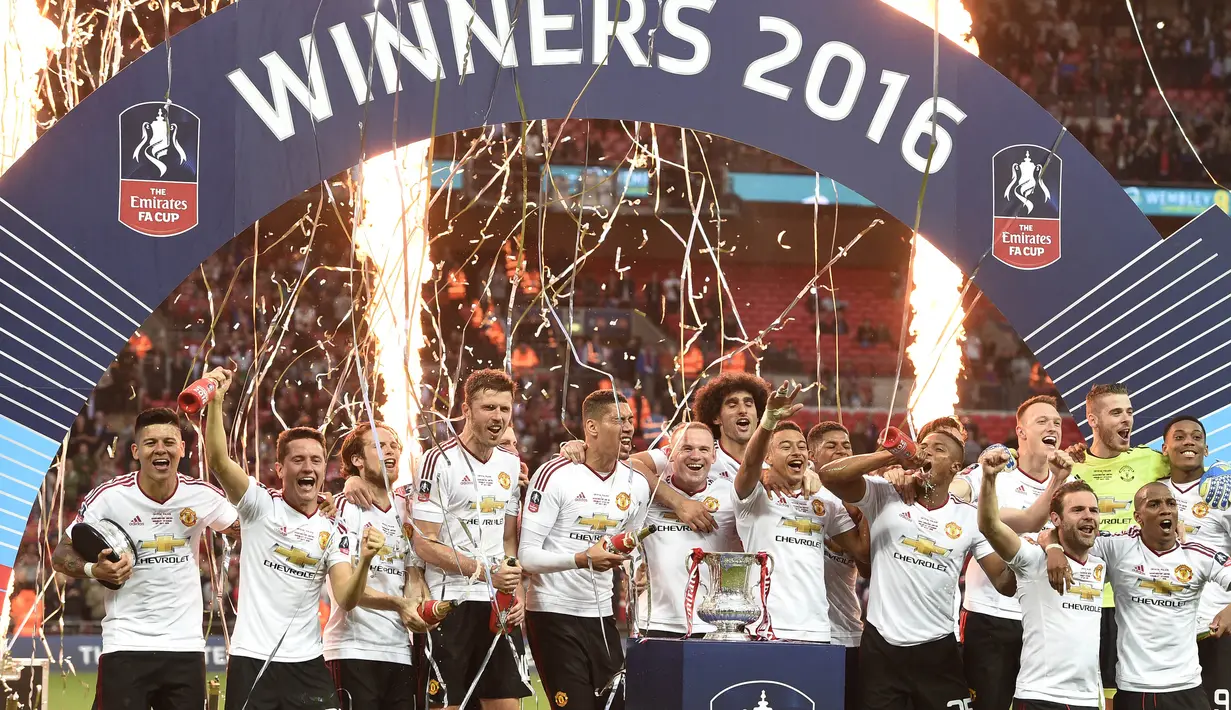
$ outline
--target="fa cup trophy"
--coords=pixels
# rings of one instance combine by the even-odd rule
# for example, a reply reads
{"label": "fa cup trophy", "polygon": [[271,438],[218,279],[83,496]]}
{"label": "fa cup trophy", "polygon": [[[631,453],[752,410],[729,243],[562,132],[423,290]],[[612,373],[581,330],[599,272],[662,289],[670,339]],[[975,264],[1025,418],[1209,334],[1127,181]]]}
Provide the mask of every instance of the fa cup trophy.
{"label": "fa cup trophy", "polygon": [[[697,548],[688,559],[689,568],[688,585],[686,593],[686,616],[690,627],[692,604],[699,586],[701,563],[710,570],[710,582],[707,596],[697,608],[697,616],[703,621],[716,627],[716,631],[705,634],[706,640],[744,641],[752,637],[769,638],[762,631],[770,633],[768,609],[766,605],[769,589],[769,581],[774,559],[767,553],[741,553],[731,552],[705,553]],[[760,566],[761,570],[756,586],[759,592],[760,600],[755,596],[750,582],[754,580],[750,572],[754,565]],[[762,618],[762,623],[755,632],[744,627]]]}

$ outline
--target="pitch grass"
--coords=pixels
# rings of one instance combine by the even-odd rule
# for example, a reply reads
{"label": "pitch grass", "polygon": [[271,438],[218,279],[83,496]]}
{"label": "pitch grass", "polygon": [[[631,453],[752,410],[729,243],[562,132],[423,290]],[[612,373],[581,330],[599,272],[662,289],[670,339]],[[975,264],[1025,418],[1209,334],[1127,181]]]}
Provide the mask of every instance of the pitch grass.
{"label": "pitch grass", "polygon": [[[51,679],[48,710],[91,710],[93,701],[96,678],[95,673],[66,674],[57,674],[53,673]],[[537,674],[532,672],[531,677],[536,695],[526,699],[523,708],[547,708],[548,704]],[[223,685],[223,691],[225,694],[225,675],[217,674]],[[209,678],[213,678],[216,674],[210,674]]]}

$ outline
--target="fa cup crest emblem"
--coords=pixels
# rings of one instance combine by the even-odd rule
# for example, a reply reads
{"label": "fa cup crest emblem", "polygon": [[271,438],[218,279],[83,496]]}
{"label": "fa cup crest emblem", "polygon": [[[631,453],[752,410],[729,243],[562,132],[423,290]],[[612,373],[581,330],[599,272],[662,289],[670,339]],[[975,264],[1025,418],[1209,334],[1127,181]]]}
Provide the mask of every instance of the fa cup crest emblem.
{"label": "fa cup crest emblem", "polygon": [[1020,144],[1004,148],[993,155],[993,256],[1010,267],[1025,270],[1041,269],[1061,259],[1061,198],[1063,174],[1063,159],[1046,148],[1031,144]]}
{"label": "fa cup crest emblem", "polygon": [[120,170],[119,221],[136,232],[154,237],[169,237],[187,232],[198,225],[198,184],[200,120],[194,113],[183,107],[167,101],[134,104],[119,114],[119,166]]}
{"label": "fa cup crest emblem", "polygon": [[145,159],[155,166],[160,177],[167,173],[167,165],[164,161],[173,150],[178,159],[178,166],[186,163],[187,157],[177,138],[178,126],[169,122],[165,108],[159,108],[153,121],[147,121],[142,124],[143,136],[131,155],[134,160]]}
{"label": "fa cup crest emblem", "polygon": [[1012,166],[1012,180],[1003,192],[1006,200],[1015,199],[1023,206],[1027,214],[1032,214],[1036,206],[1033,200],[1039,192],[1044,201],[1049,201],[1051,197],[1050,191],[1041,178],[1042,166],[1032,161],[1030,151],[1027,149],[1024,160]]}

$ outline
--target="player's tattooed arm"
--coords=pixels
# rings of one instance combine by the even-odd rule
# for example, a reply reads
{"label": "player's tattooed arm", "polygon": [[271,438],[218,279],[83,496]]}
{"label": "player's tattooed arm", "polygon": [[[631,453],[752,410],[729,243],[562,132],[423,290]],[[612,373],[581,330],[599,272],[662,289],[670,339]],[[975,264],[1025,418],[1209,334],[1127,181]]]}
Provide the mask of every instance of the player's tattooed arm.
{"label": "player's tattooed arm", "polygon": [[239,539],[240,536],[241,526],[240,520],[237,518],[231,525],[224,529],[217,532],[235,539]]}
{"label": "player's tattooed arm", "polygon": [[51,561],[53,569],[57,572],[73,578],[85,579],[86,575],[84,569],[85,561],[71,546],[68,535],[64,534],[60,538],[53,552]]}

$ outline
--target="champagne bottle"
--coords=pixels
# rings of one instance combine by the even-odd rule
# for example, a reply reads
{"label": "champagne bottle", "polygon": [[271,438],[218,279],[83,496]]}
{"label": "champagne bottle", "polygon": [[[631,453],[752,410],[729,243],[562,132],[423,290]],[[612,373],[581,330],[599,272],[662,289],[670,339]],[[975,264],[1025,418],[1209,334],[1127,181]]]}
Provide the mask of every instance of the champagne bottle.
{"label": "champagne bottle", "polygon": [[456,603],[452,601],[442,601],[429,599],[421,602],[417,610],[420,617],[429,625],[434,625],[439,623],[450,613],[455,609]]}
{"label": "champagne bottle", "polygon": [[605,548],[610,552],[617,554],[627,554],[632,552],[640,542],[648,536],[656,531],[656,526],[651,524],[634,533],[629,531],[622,532],[611,538],[604,543]]}
{"label": "champagne bottle", "polygon": [[[515,600],[514,594],[496,590],[489,623],[490,632],[497,634],[506,633],[511,630],[507,623],[507,614]],[[511,567],[519,565],[517,559],[511,556],[504,559],[505,564]]]}

